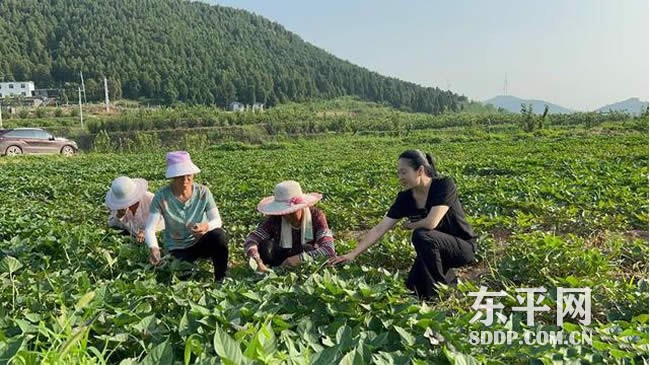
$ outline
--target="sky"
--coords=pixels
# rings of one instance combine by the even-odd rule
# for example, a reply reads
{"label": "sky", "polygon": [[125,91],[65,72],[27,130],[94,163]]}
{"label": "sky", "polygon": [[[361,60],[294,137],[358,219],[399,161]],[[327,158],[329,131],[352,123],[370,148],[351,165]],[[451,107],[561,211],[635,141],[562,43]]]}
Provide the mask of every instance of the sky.
{"label": "sky", "polygon": [[473,100],[482,101],[504,93],[504,82],[507,76],[507,94],[527,99],[538,99],[581,111],[591,110],[632,97],[648,101],[649,75],[648,0],[557,0],[535,1],[495,0],[486,1],[472,0],[443,1],[431,0],[390,1],[384,0],[339,0],[317,1],[281,0],[205,0],[210,3],[247,10],[276,22],[308,42],[340,58],[379,73],[426,86],[435,86],[464,95]]}

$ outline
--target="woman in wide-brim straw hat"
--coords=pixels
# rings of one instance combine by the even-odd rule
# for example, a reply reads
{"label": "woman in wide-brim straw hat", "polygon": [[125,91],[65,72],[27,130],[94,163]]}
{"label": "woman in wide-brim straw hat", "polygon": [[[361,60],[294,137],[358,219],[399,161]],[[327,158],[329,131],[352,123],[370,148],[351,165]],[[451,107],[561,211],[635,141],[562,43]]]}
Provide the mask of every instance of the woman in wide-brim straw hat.
{"label": "woman in wide-brim straw hat", "polygon": [[468,222],[458,196],[456,186],[452,178],[438,175],[432,156],[417,150],[406,150],[398,158],[397,171],[400,182],[405,189],[397,195],[396,199],[381,222],[371,229],[351,252],[328,260],[331,265],[350,262],[376,242],[403,218],[408,218],[403,224],[405,229],[413,230],[411,240],[416,253],[416,257],[406,282],[407,287],[412,290],[420,297],[426,299],[432,297],[436,292],[436,284],[456,285],[457,280],[453,269],[467,264],[474,260],[477,244],[477,236]]}
{"label": "woman in wide-brim straw hat", "polygon": [[[149,215],[150,206],[154,195],[148,191],[148,183],[145,179],[139,178],[130,178],[127,176],[120,176],[113,180],[110,188],[105,197],[105,203],[111,211],[109,216],[108,223],[109,227],[114,227],[123,230],[125,234],[131,235],[135,237],[138,243],[144,242],[144,228]],[[164,222],[160,219],[155,226],[155,232],[164,229]]]}
{"label": "woman in wide-brim straw hat", "polygon": [[186,261],[194,261],[199,258],[211,258],[214,268],[214,275],[215,281],[220,281],[226,276],[228,259],[227,233],[222,229],[222,223],[220,215],[212,194],[207,187],[194,182],[194,175],[200,172],[199,168],[193,163],[188,152],[184,151],[167,152],[167,168],[165,177],[171,179],[170,184],[158,190],[155,195],[151,204],[150,216],[145,229],[145,240],[150,249],[150,262],[154,265],[158,264],[161,256],[159,246],[153,230],[153,222],[161,216],[165,221],[164,247],[176,258]]}
{"label": "woman in wide-brim straw hat", "polygon": [[299,183],[294,181],[284,181],[276,185],[273,196],[266,197],[259,202],[257,210],[267,217],[258,225],[257,229],[249,234],[245,242],[245,253],[256,261],[258,271],[267,271],[269,266],[281,266],[288,267],[295,266],[304,261],[335,256],[334,240],[325,215],[322,211],[314,206],[323,196],[318,193],[304,194]]}

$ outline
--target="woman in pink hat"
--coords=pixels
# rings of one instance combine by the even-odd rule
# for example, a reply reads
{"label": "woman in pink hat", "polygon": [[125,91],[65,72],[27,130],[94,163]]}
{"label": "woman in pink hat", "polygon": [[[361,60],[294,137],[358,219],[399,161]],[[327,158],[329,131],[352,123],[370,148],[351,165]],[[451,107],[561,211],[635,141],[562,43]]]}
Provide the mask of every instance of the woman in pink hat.
{"label": "woman in pink hat", "polygon": [[255,231],[249,234],[245,242],[245,251],[247,255],[255,260],[259,271],[267,271],[269,266],[278,266],[289,267],[298,265],[302,262],[322,258],[330,258],[336,255],[332,231],[329,229],[325,214],[319,209],[313,206],[323,197],[317,193],[304,194],[298,182],[292,181],[284,181],[275,186],[274,195],[262,199],[256,209],[267,217],[260,223]]}
{"label": "woman in pink hat", "polygon": [[[144,242],[144,228],[149,215],[150,206],[154,195],[148,191],[148,183],[145,179],[137,178],[130,178],[126,176],[121,176],[113,180],[111,187],[107,193],[104,201],[111,211],[109,216],[108,223],[109,227],[114,227],[123,230],[125,234],[135,237],[138,243]],[[160,219],[155,226],[155,231],[159,231],[164,229],[164,222]]]}
{"label": "woman in pink hat", "polygon": [[189,153],[184,151],[167,152],[167,163],[166,178],[171,179],[171,183],[157,191],[152,201],[149,218],[144,232],[145,241],[150,249],[150,262],[154,265],[158,264],[161,256],[158,244],[154,231],[154,222],[162,216],[165,223],[164,241],[165,249],[178,259],[192,262],[199,258],[210,258],[213,264],[215,281],[221,281],[226,275],[228,259],[227,233],[222,229],[222,223],[220,215],[212,194],[206,186],[194,183],[194,175],[201,171],[191,160]]}

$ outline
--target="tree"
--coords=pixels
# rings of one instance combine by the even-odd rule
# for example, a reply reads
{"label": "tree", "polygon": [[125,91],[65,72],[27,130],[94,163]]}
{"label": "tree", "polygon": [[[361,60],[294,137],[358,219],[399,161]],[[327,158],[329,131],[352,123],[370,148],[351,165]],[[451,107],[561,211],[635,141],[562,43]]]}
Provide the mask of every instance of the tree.
{"label": "tree", "polygon": [[103,86],[104,85],[100,86],[99,82],[92,78],[89,78],[84,80],[86,91],[86,95],[88,100],[96,101],[103,100]]}
{"label": "tree", "polygon": [[546,119],[547,114],[548,116],[548,105],[546,104],[544,104],[544,113],[542,113],[542,117],[540,119],[539,117],[539,122],[537,126],[537,128],[541,129],[544,128],[544,122]]}
{"label": "tree", "polygon": [[[114,99],[124,96],[131,99],[172,97],[189,102],[226,105],[237,98],[246,103],[262,102],[270,106],[286,101],[299,101],[311,98],[330,98],[342,95],[354,95],[362,99],[392,105],[403,110],[432,113],[459,109],[467,98],[435,88],[429,88],[383,76],[339,59],[309,44],[277,24],[243,11],[196,2],[168,1],[145,3],[135,1],[101,2],[90,0],[25,1],[8,0],[0,2],[0,13],[4,15],[0,24],[0,78],[7,80],[33,80],[41,87],[66,87],[66,83],[78,83],[81,69],[90,84],[85,89],[94,89],[93,80],[99,85],[99,92],[92,91],[91,100],[103,100],[103,75],[110,75],[109,96]],[[173,86],[162,81],[167,78],[174,80]],[[71,85],[67,91],[77,91]]]}
{"label": "tree", "polygon": [[110,101],[111,100],[118,100],[122,98],[122,90],[120,81],[115,79],[109,78],[107,81]]}
{"label": "tree", "polygon": [[528,104],[528,106],[526,106],[523,102],[521,105],[521,121],[523,129],[527,132],[531,132],[534,131],[535,127],[535,122],[533,113],[532,108],[532,104]]}

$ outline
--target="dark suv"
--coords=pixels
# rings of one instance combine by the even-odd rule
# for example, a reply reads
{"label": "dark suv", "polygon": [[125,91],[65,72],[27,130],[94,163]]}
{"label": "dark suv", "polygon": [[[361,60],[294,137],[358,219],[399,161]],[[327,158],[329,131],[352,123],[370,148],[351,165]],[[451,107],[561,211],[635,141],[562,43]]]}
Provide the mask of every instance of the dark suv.
{"label": "dark suv", "polygon": [[44,130],[39,128],[16,128],[14,129],[0,130],[0,154],[11,156],[27,154],[61,153],[62,155],[69,156],[75,154],[78,150],[76,142],[63,138],[58,138]]}

